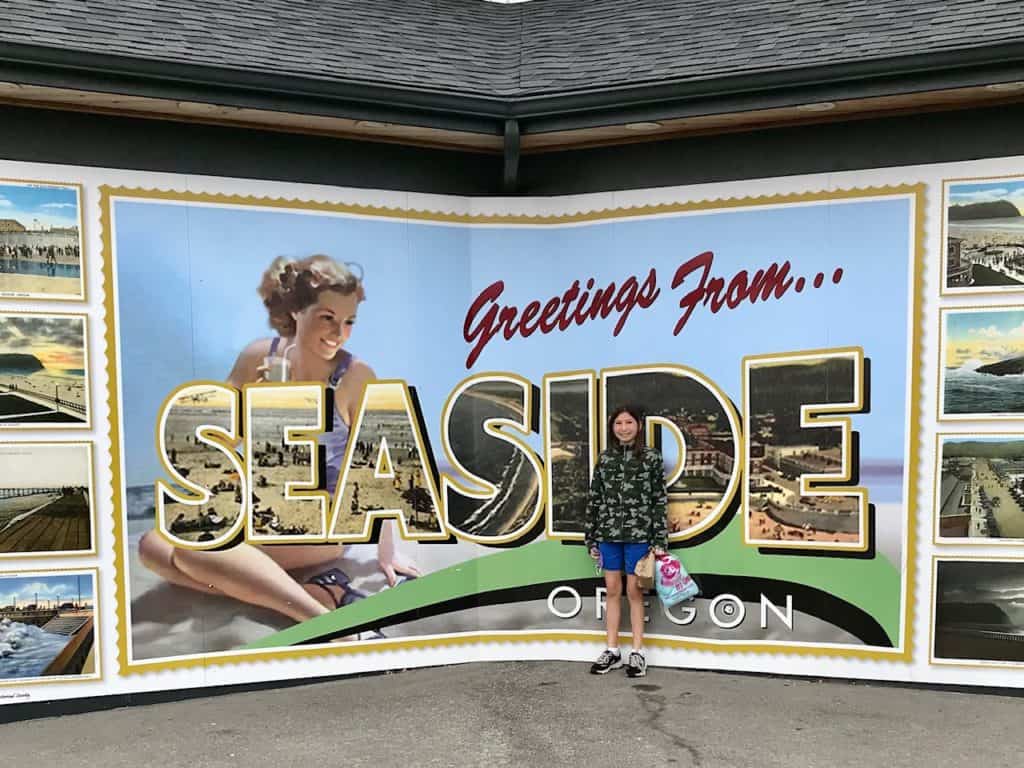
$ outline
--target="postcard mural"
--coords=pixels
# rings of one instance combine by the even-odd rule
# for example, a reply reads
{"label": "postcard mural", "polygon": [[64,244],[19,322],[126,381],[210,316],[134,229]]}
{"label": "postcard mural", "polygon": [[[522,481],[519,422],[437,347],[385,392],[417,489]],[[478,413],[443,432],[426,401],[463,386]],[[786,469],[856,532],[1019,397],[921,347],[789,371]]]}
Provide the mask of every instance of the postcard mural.
{"label": "postcard mural", "polygon": [[406,214],[351,206],[111,187],[102,188],[107,343],[112,425],[120,672],[126,673],[210,663],[450,645],[475,639],[523,642],[550,639],[601,643],[603,584],[582,544],[590,472],[606,437],[605,418],[622,402],[640,402],[650,418],[646,439],[664,455],[671,546],[700,584],[701,597],[670,612],[652,608],[648,630],[651,646],[907,660],[915,519],[920,253],[923,186],[905,186],[666,206],[651,215],[613,209],[573,219]]}
{"label": "postcard mural", "polygon": [[81,187],[76,184],[61,184],[0,179],[0,299],[84,300],[86,283],[83,259],[81,203]]}
{"label": "postcard mural", "polygon": [[0,312],[0,429],[63,429],[68,428],[89,429],[90,421],[87,351],[87,319],[85,315]]}
{"label": "postcard mural", "polygon": [[942,292],[947,295],[968,294],[993,294],[1020,293],[1024,289],[1024,178],[1008,177],[993,179],[964,179],[945,183],[946,200],[945,219],[945,258],[942,263],[943,277]]}
{"label": "postcard mural", "polygon": [[76,682],[101,679],[101,668],[96,594],[96,571],[92,569],[76,571],[62,569],[49,571],[17,571],[0,574],[0,686],[13,686],[44,682]]}
{"label": "postcard mural", "polygon": [[87,554],[95,554],[95,498],[92,485],[92,446],[88,443],[18,443],[0,443],[0,557]]}

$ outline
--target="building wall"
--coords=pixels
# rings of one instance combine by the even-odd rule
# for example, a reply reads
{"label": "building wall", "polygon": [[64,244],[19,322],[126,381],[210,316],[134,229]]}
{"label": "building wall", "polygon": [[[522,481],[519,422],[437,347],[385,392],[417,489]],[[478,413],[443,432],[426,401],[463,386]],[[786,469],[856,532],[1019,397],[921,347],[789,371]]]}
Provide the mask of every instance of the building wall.
{"label": "building wall", "polygon": [[[473,195],[501,194],[502,158],[491,155],[187,123],[6,106],[0,108],[0,159],[59,163],[327,184],[368,188]],[[1024,154],[1024,136],[1017,127],[1024,119],[1024,104],[988,109],[971,109],[648,142],[584,150],[524,155],[520,161],[520,194],[556,195],[887,167]]]}
{"label": "building wall", "polygon": [[501,181],[501,158],[478,154],[311,136],[150,119],[129,118],[64,111],[0,106],[0,159],[287,181],[367,188],[469,195],[488,194]]}

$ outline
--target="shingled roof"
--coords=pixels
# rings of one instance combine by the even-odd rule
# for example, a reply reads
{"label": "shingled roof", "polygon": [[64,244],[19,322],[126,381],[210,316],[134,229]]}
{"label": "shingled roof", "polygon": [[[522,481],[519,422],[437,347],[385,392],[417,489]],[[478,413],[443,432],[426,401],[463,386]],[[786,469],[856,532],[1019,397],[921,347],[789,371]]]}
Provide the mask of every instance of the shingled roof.
{"label": "shingled roof", "polygon": [[1024,41],[1024,14],[1019,0],[553,0],[504,5],[472,0],[182,0],[170,4],[147,0],[0,0],[0,56],[16,58],[19,50],[74,52],[121,59],[123,69],[147,62],[217,69],[326,83],[362,83],[488,98],[523,99],[656,83],[708,81],[732,77],[973,50]]}

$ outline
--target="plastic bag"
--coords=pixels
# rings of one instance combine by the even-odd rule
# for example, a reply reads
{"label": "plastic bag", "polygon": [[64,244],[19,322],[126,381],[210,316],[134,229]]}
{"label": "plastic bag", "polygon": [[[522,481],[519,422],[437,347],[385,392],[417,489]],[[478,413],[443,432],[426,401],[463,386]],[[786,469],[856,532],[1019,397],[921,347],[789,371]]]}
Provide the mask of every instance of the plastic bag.
{"label": "plastic bag", "polygon": [[657,556],[655,568],[656,589],[660,600],[667,607],[671,607],[681,602],[692,599],[698,595],[700,591],[698,585],[686,571],[679,559],[670,554],[666,553]]}

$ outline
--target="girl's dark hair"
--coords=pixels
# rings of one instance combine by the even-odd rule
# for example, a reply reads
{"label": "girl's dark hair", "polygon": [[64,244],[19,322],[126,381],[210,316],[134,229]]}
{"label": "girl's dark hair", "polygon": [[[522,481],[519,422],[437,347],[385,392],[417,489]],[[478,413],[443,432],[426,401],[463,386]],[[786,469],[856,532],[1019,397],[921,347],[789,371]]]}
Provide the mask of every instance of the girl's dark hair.
{"label": "girl's dark hair", "polygon": [[638,423],[638,430],[637,435],[633,442],[632,451],[636,458],[641,458],[645,447],[646,417],[644,409],[637,405],[631,404],[617,406],[610,414],[607,426],[608,433],[607,444],[610,449],[617,446],[619,442],[614,432],[614,423],[618,416],[624,413],[628,414]]}

